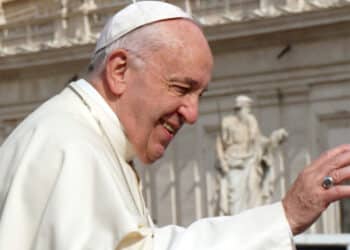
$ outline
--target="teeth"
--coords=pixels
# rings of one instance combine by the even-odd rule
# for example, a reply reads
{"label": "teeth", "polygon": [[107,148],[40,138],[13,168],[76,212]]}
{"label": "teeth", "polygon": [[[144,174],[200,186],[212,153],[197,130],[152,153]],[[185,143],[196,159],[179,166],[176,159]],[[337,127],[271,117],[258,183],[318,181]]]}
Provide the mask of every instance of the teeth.
{"label": "teeth", "polygon": [[173,134],[174,132],[175,134],[175,130],[171,127],[171,125],[165,122],[164,121],[163,125],[167,130]]}

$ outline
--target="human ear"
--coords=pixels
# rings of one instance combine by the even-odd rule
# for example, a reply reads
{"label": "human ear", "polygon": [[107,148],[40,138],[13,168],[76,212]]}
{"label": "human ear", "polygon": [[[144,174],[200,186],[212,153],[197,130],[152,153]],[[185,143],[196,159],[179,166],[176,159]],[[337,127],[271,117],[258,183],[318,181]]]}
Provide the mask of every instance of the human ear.
{"label": "human ear", "polygon": [[118,50],[113,51],[109,56],[106,63],[105,70],[105,75],[109,88],[113,94],[118,96],[122,94],[124,91],[126,87],[125,80],[125,74],[127,67],[127,52],[123,50],[118,49]]}

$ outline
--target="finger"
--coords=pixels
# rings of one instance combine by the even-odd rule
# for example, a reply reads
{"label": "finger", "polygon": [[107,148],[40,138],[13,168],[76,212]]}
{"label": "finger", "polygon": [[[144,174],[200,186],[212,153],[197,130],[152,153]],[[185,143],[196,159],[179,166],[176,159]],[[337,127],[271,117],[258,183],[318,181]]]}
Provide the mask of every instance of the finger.
{"label": "finger", "polygon": [[333,187],[327,190],[326,189],[327,195],[327,199],[329,203],[332,202],[337,201],[341,199],[348,198],[350,198],[350,185],[337,185]]}
{"label": "finger", "polygon": [[[344,166],[346,167],[336,169],[329,173],[329,177],[330,175],[333,179],[335,184],[339,184],[346,180],[349,180],[350,178],[350,165]],[[350,155],[349,153],[349,157],[350,159]]]}
{"label": "finger", "polygon": [[332,149],[322,154],[318,159],[313,162],[312,166],[319,169],[324,169],[329,171],[329,167],[328,169],[327,166],[331,166],[333,164],[334,166],[334,159],[339,155],[344,153],[345,152],[349,152],[350,150],[350,146],[349,144],[345,144]]}
{"label": "finger", "polygon": [[[336,170],[350,165],[350,152],[349,152],[346,151],[339,154],[332,159],[329,160],[325,165],[323,169],[325,172],[325,174],[333,172],[337,172]],[[335,176],[336,178],[339,176]]]}

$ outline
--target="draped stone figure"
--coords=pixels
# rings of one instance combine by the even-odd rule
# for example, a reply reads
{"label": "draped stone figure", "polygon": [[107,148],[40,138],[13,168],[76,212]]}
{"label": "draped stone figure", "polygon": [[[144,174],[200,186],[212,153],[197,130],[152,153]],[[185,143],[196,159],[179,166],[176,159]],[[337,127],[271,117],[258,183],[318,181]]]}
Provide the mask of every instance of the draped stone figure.
{"label": "draped stone figure", "polygon": [[283,162],[279,148],[281,144],[287,137],[287,132],[283,129],[275,130],[268,138],[261,134],[257,121],[251,111],[252,100],[246,96],[238,96],[235,101],[234,114],[224,117],[221,122],[221,132],[217,139],[216,148],[220,165],[219,167],[221,175],[219,182],[219,202],[220,214],[236,214],[244,210],[271,202],[272,194],[274,190],[275,176],[275,168],[280,167]]}

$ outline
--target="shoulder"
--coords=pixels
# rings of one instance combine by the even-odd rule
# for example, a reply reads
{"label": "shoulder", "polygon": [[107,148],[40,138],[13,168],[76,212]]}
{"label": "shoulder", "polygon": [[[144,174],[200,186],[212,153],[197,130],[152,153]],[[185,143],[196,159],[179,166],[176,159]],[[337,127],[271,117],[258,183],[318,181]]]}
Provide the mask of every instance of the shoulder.
{"label": "shoulder", "polygon": [[5,152],[16,150],[17,151],[34,151],[34,149],[38,152],[64,152],[68,147],[70,151],[76,150],[80,152],[85,151],[93,151],[92,148],[102,148],[104,144],[97,123],[84,105],[69,98],[63,98],[59,95],[54,97],[42,105],[30,115],[22,122],[17,127],[4,143],[0,151],[0,156]]}

